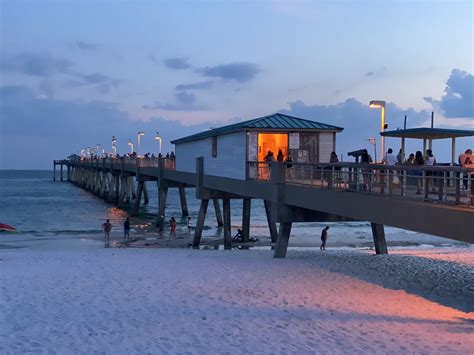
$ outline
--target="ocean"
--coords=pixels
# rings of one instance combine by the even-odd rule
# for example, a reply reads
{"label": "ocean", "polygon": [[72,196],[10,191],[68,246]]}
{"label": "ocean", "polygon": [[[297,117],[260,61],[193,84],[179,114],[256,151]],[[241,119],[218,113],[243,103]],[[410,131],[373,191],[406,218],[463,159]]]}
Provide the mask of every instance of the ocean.
{"label": "ocean", "polygon": [[[34,241],[40,238],[53,243],[64,238],[86,238],[100,240],[102,236],[101,226],[105,219],[110,219],[115,231],[120,230],[124,219],[130,210],[122,210],[90,193],[79,188],[70,183],[52,180],[52,171],[0,171],[0,222],[10,224],[19,230],[24,240]],[[295,243],[303,245],[319,245],[319,238],[322,228],[326,225],[330,226],[328,246],[363,247],[371,247],[372,239],[370,223],[363,222],[322,223],[294,223],[291,234],[290,245]],[[151,203],[141,207],[140,216],[131,218],[132,233],[151,237],[156,236],[156,225],[158,205],[156,182],[146,182]],[[386,227],[386,234],[389,245],[408,246],[426,245],[449,246],[461,243],[454,241],[390,227]],[[251,237],[265,240],[270,238],[263,203],[259,200],[252,200],[251,221]],[[178,220],[178,232],[187,232],[187,219],[181,217],[178,189],[169,189],[166,210],[166,221],[173,216]],[[203,235],[209,237],[222,238],[222,228],[217,228],[213,205],[210,202]],[[231,200],[232,235],[241,227],[242,200]],[[194,188],[186,190],[191,223],[194,227],[199,209],[199,201],[195,197]]]}

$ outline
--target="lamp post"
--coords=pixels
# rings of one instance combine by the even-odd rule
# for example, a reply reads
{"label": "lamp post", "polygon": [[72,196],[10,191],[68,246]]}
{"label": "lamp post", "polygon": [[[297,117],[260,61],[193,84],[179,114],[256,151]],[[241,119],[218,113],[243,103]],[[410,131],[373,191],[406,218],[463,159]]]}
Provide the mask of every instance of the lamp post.
{"label": "lamp post", "polygon": [[[381,100],[373,100],[371,101],[370,102],[369,107],[374,108],[381,108],[381,132],[383,133],[388,125],[385,122],[385,101]],[[381,138],[381,161],[383,160],[385,152],[385,138],[383,135]]]}
{"label": "lamp post", "polygon": [[376,160],[377,152],[377,147],[376,149],[377,144],[376,139],[375,137],[370,137],[372,138],[366,138],[365,140],[369,141],[374,147],[374,156]]}
{"label": "lamp post", "polygon": [[143,136],[144,136],[144,132],[143,131],[139,131],[138,134],[138,157],[141,157],[141,152],[140,141],[140,137]]}
{"label": "lamp post", "polygon": [[130,147],[130,154],[132,154],[134,150],[134,146],[130,139],[129,138],[128,144]]}
{"label": "lamp post", "polygon": [[117,140],[115,136],[112,136],[112,148],[114,152],[114,158],[117,154],[117,147],[116,149]]}
{"label": "lamp post", "polygon": [[159,134],[159,132],[156,132],[155,139],[156,140],[158,141],[159,145],[159,154],[161,154],[162,150],[161,148],[162,144],[162,139]]}

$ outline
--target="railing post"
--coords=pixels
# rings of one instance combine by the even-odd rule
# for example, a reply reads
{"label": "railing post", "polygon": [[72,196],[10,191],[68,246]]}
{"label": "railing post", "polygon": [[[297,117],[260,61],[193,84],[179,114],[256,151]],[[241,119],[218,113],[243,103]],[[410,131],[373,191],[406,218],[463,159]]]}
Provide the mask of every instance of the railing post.
{"label": "railing post", "polygon": [[322,165],[321,164],[320,171],[320,188],[323,189],[324,174],[324,170]]}
{"label": "railing post", "polygon": [[447,201],[447,188],[448,184],[447,173],[445,170],[443,173],[443,187],[442,196],[442,200],[445,204]]}
{"label": "railing post", "polygon": [[468,171],[467,174],[467,200],[468,206],[472,206],[474,201],[473,200],[473,191],[471,191],[473,187],[472,184],[472,175],[470,171]]}
{"label": "railing post", "polygon": [[335,182],[336,178],[335,171],[335,166],[332,166],[332,170],[331,175],[332,173],[331,180],[331,188],[334,189],[335,187]]}
{"label": "railing post", "polygon": [[401,194],[402,196],[406,196],[407,180],[408,176],[407,175],[407,170],[403,170],[402,175],[402,189]]}
{"label": "railing post", "polygon": [[371,195],[374,189],[374,181],[375,177],[372,169],[370,169],[369,172],[369,183],[368,190]]}
{"label": "railing post", "polygon": [[[357,167],[355,168],[354,169],[355,177],[356,191],[359,191],[360,190],[359,175],[359,168]],[[362,173],[363,175],[363,172]]]}
{"label": "railing post", "polygon": [[391,193],[391,182],[390,173],[390,169],[386,169],[386,189],[385,193],[388,197]]}
{"label": "railing post", "polygon": [[424,198],[427,199],[428,197],[427,191],[426,176],[426,170],[422,170],[422,189]]}

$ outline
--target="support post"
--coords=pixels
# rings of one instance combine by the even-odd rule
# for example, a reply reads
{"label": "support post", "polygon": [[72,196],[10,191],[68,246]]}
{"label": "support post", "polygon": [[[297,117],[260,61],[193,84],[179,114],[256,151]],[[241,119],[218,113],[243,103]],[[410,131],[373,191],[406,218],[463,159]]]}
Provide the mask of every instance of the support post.
{"label": "support post", "polygon": [[274,258],[285,258],[286,256],[289,240],[292,224],[291,222],[283,222],[285,223],[280,223],[279,228],[277,243],[275,247],[274,256]]}
{"label": "support post", "polygon": [[217,199],[213,199],[213,201],[215,212],[217,223],[218,227],[222,227],[224,225],[222,216],[220,207],[219,200]]}
{"label": "support post", "polygon": [[276,224],[273,220],[271,214],[271,205],[270,201],[264,199],[264,203],[266,215],[270,233],[270,235],[272,243],[276,243],[278,234]]}
{"label": "support post", "polygon": [[208,199],[202,199],[201,201],[200,208],[196,224],[196,227],[194,233],[193,244],[193,248],[198,250],[202,236],[202,232],[204,225],[206,215],[209,201]]}
{"label": "support post", "polygon": [[232,239],[231,232],[231,222],[230,203],[230,199],[224,197],[223,202],[224,226],[224,249],[226,250],[230,250],[231,248]]}
{"label": "support post", "polygon": [[376,252],[376,254],[388,254],[387,244],[386,242],[384,230],[384,226],[385,225],[372,222],[371,221],[372,235],[373,233],[374,244]]}
{"label": "support post", "polygon": [[63,165],[61,162],[60,167],[60,180],[61,182],[64,181],[63,178]]}
{"label": "support post", "polygon": [[243,206],[242,227],[242,242],[246,243],[249,241],[250,233],[250,225],[251,205],[251,199],[247,198],[243,199]]}
{"label": "support post", "polygon": [[53,162],[53,167],[54,165],[53,172],[53,181],[56,181],[56,164],[57,163]]}
{"label": "support post", "polygon": [[186,196],[184,187],[179,187],[179,191],[180,199],[182,214],[183,217],[187,217],[189,215],[188,210]]}
{"label": "support post", "polygon": [[451,165],[454,165],[456,162],[456,138],[453,137],[452,140],[452,150]]}
{"label": "support post", "polygon": [[144,204],[148,204],[149,202],[149,197],[146,184],[146,181],[143,181],[143,190]]}
{"label": "support post", "polygon": [[164,216],[165,216],[166,201],[167,197],[168,188],[166,187],[159,187],[158,192],[159,205],[159,209],[158,211],[159,217]]}
{"label": "support post", "polygon": [[131,215],[133,216],[137,216],[139,214],[139,210],[140,206],[142,193],[143,189],[144,183],[143,181],[139,181],[137,187],[136,197],[134,203],[134,207]]}

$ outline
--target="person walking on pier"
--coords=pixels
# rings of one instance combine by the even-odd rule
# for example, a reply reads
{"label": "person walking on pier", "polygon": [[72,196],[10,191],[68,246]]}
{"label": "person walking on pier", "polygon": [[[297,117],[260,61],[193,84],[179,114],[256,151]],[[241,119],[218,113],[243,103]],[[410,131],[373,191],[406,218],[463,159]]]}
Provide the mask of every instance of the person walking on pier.
{"label": "person walking on pier", "polygon": [[130,238],[130,224],[129,217],[127,217],[123,224],[124,230],[124,238],[125,240],[129,240]]}
{"label": "person walking on pier", "polygon": [[321,237],[321,243],[322,241],[320,248],[321,251],[325,250],[327,240],[328,236],[328,234],[329,226],[327,226],[322,230]]}
{"label": "person walking on pier", "polygon": [[102,224],[102,227],[104,231],[105,247],[109,247],[110,245],[110,234],[112,227],[111,223],[110,222],[108,218],[104,224]]}

